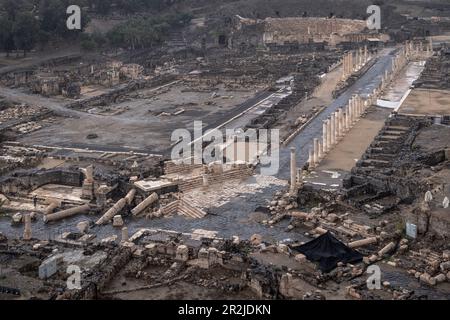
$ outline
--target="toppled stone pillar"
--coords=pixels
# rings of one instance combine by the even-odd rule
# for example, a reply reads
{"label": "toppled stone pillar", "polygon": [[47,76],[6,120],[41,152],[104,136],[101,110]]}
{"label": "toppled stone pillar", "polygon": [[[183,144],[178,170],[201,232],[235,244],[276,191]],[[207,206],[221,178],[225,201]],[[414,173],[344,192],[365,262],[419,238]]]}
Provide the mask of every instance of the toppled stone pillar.
{"label": "toppled stone pillar", "polygon": [[83,205],[79,206],[58,212],[44,216],[44,222],[46,223],[50,221],[55,221],[69,217],[79,214],[82,214],[87,213],[90,211],[90,207],[87,203]]}
{"label": "toppled stone pillar", "polygon": [[53,213],[55,209],[59,207],[59,203],[58,205],[57,201],[51,201],[47,207],[46,208],[44,212],[44,215],[47,215]]}
{"label": "toppled stone pillar", "polygon": [[393,242],[391,242],[388,244],[379,251],[378,254],[379,257],[383,257],[386,254],[390,252],[395,249],[395,243]]}
{"label": "toppled stone pillar", "polygon": [[371,237],[364,239],[355,241],[348,243],[348,246],[351,248],[356,248],[371,244],[377,243],[378,241],[379,240],[375,237]]}
{"label": "toppled stone pillar", "polygon": [[127,194],[125,197],[126,201],[128,205],[132,205],[131,204],[133,201],[136,193],[136,189],[131,189]]}
{"label": "toppled stone pillar", "polygon": [[140,213],[146,209],[149,206],[158,200],[158,194],[154,193],[153,192],[150,196],[145,199],[133,209],[131,211],[134,216],[138,215]]}
{"label": "toppled stone pillar", "polygon": [[296,148],[292,147],[290,149],[290,182],[291,192],[294,192],[296,187],[297,174],[296,155]]}
{"label": "toppled stone pillar", "polygon": [[99,225],[107,223],[123,209],[127,203],[127,200],[124,198],[122,198],[114,204],[114,206],[109,209],[101,218],[97,220],[96,225]]}
{"label": "toppled stone pillar", "polygon": [[121,241],[123,242],[127,242],[129,239],[129,234],[128,229],[127,227],[123,227],[121,230]]}
{"label": "toppled stone pillar", "polygon": [[24,217],[24,227],[23,240],[31,240],[32,236],[31,219],[31,215],[29,214],[25,214]]}

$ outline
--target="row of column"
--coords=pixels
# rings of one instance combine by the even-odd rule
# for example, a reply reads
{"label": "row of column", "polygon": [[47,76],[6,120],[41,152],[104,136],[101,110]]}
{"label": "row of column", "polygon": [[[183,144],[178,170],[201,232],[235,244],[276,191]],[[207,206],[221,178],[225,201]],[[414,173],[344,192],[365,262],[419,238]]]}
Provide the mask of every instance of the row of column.
{"label": "row of column", "polygon": [[377,96],[381,94],[384,89],[391,83],[396,76],[408,63],[413,56],[413,52],[415,49],[417,44],[410,42],[406,42],[396,56],[392,58],[392,66],[390,71],[386,70],[384,75],[383,75],[381,83],[378,88],[375,89],[375,93]]}
{"label": "row of column", "polygon": [[414,57],[419,58],[426,58],[433,55],[433,42],[432,37],[429,37],[428,43],[425,43],[421,41],[417,42],[411,41],[406,41],[404,45],[405,52],[409,59],[410,58]]}
{"label": "row of column", "polygon": [[365,45],[364,48],[361,47],[357,50],[355,52],[351,51],[345,54],[342,60],[343,68],[343,72],[342,79],[345,80],[355,72],[361,69],[370,59],[370,55],[368,51],[367,45]]}
{"label": "row of column", "polygon": [[316,167],[329,151],[338,143],[360,118],[367,108],[375,102],[375,93],[373,93],[365,99],[358,95],[353,95],[348,104],[344,107],[339,109],[331,114],[327,120],[323,121],[322,136],[321,138],[314,138],[312,147],[309,151],[309,167],[312,168]]}
{"label": "row of column", "polygon": [[[368,107],[376,103],[377,98],[389,83],[393,80],[395,76],[410,60],[411,50],[423,50],[423,47],[418,47],[407,42],[397,55],[393,59],[392,70],[386,71],[379,86],[373,90],[373,92],[364,99],[358,95],[353,95],[346,106],[332,113],[328,119],[323,122],[322,135],[321,139],[317,138],[313,138],[313,144],[309,151],[309,159],[308,161],[310,169],[316,167],[325,156],[354,125],[364,113]],[[343,60],[343,77],[346,78],[363,66],[371,58],[367,50],[367,46],[358,50],[355,57],[352,52],[345,54]],[[291,190],[295,188],[297,173],[295,154],[295,148],[291,148]],[[432,53],[432,41],[430,37],[429,49]]]}

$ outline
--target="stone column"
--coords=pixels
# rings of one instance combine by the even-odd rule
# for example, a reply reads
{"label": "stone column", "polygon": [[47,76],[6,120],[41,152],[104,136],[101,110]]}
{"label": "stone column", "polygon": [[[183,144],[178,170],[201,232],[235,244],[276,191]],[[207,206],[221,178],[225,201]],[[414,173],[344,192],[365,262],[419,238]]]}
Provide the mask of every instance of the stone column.
{"label": "stone column", "polygon": [[334,145],[335,143],[335,116],[333,112],[331,115],[331,121],[330,119],[331,125],[331,145]]}
{"label": "stone column", "polygon": [[121,241],[123,242],[127,242],[129,240],[129,236],[128,229],[127,227],[123,227],[121,231]]}
{"label": "stone column", "polygon": [[355,62],[353,52],[352,50],[349,55],[350,63],[350,70],[351,74],[353,74],[355,67]]}
{"label": "stone column", "polygon": [[291,147],[290,150],[290,183],[291,191],[294,191],[296,186],[297,174],[296,155],[296,149],[295,147]]}
{"label": "stone column", "polygon": [[25,214],[24,217],[24,225],[23,240],[31,240],[32,236],[31,219],[31,215],[29,214]]}
{"label": "stone column", "polygon": [[342,61],[342,66],[343,64],[342,71],[342,78],[345,79],[346,77],[346,70],[347,66],[346,59],[346,55],[344,55]]}
{"label": "stone column", "polygon": [[319,139],[318,145],[319,143],[319,150],[318,148],[319,152],[318,153],[319,161],[324,157],[323,148],[322,142]]}
{"label": "stone column", "polygon": [[314,147],[313,159],[314,165],[318,165],[319,161],[319,140],[318,138],[314,138],[313,143],[314,143],[313,147]]}
{"label": "stone column", "polygon": [[122,198],[117,202],[107,211],[105,213],[101,218],[96,221],[96,225],[99,225],[107,223],[116,215],[120,213],[121,209],[122,211],[123,209],[127,203],[127,200],[124,198]]}
{"label": "stone column", "polygon": [[359,49],[359,54],[360,68],[361,66],[361,69],[364,64],[364,60],[363,49],[361,46]]}
{"label": "stone column", "polygon": [[357,96],[357,102],[358,114],[358,118],[360,118],[362,114],[362,101],[360,96]]}
{"label": "stone column", "polygon": [[327,121],[327,151],[330,151],[332,149],[331,138],[331,120],[329,119],[325,121]]}
{"label": "stone column", "polygon": [[343,109],[341,108],[339,108],[339,136],[344,136],[344,116]]}
{"label": "stone column", "polygon": [[314,167],[314,157],[313,150],[311,147],[309,150],[309,160],[308,158],[309,167],[312,168]]}
{"label": "stone column", "polygon": [[158,193],[157,195],[154,191],[152,194],[145,199],[134,208],[131,211],[134,216],[135,216],[142,212],[143,211],[153,203],[157,201],[159,198]]}
{"label": "stone column", "polygon": [[340,121],[339,112],[337,111],[333,114],[335,114],[335,142],[337,143],[339,139],[340,135]]}
{"label": "stone column", "polygon": [[47,215],[53,213],[55,209],[59,207],[59,203],[58,205],[57,201],[50,201],[50,202],[46,209],[45,210],[44,215]]}
{"label": "stone column", "polygon": [[349,52],[346,54],[347,58],[347,73],[349,76],[350,72],[350,66],[351,68],[350,63],[351,63],[350,58],[350,54]]}
{"label": "stone column", "polygon": [[127,194],[125,197],[126,200],[128,205],[131,205],[134,199],[136,193],[136,189],[131,189]]}
{"label": "stone column", "polygon": [[323,133],[322,137],[323,153],[324,155],[327,151],[328,153],[327,136],[327,122],[325,121],[323,121]]}
{"label": "stone column", "polygon": [[354,121],[354,98],[352,97],[349,102],[349,130],[352,126]]}
{"label": "stone column", "polygon": [[347,104],[346,113],[346,130],[349,131],[351,127],[351,106],[350,101],[348,105]]}
{"label": "stone column", "polygon": [[50,221],[55,221],[69,217],[73,216],[77,214],[84,214],[89,212],[90,211],[90,207],[87,203],[83,205],[79,206],[68,209],[54,213],[49,214],[44,216],[44,222],[46,223]]}
{"label": "stone column", "polygon": [[203,174],[202,177],[202,184],[204,188],[207,188],[209,185],[208,177],[207,174]]}
{"label": "stone column", "polygon": [[366,44],[364,47],[364,63],[367,63],[368,61],[368,49]]}

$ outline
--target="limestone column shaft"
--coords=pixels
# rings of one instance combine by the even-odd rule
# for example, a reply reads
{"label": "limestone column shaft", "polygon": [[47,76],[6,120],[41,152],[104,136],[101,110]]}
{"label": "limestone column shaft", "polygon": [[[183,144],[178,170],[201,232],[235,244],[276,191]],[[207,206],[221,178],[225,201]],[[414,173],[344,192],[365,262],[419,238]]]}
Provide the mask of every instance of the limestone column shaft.
{"label": "limestone column shaft", "polygon": [[152,194],[145,199],[134,208],[131,211],[131,213],[135,216],[142,212],[143,211],[148,207],[159,199],[159,197],[157,193],[153,192]]}
{"label": "limestone column shaft", "polygon": [[324,157],[323,148],[322,142],[319,139],[319,143],[318,141],[319,146],[318,151],[319,149],[318,158],[319,156],[319,161]]}
{"label": "limestone column shaft", "polygon": [[335,114],[335,142],[337,143],[338,139],[339,141],[340,133],[339,135],[340,129],[340,120],[338,111],[336,111]]}
{"label": "limestone column shaft", "polygon": [[338,112],[339,116],[339,136],[344,136],[344,128],[343,109],[341,108],[340,107]]}
{"label": "limestone column shaft", "polygon": [[96,221],[96,225],[99,225],[107,223],[116,215],[120,213],[120,211],[124,208],[127,203],[127,202],[126,198],[122,198],[117,202],[108,210],[105,213],[101,218]]}
{"label": "limestone column shaft", "polygon": [[332,149],[331,138],[331,121],[329,118],[327,121],[326,119],[327,125],[327,151],[330,151]]}
{"label": "limestone column shaft", "polygon": [[24,227],[23,240],[31,240],[32,236],[31,219],[31,215],[29,214],[25,214],[24,217]]}
{"label": "limestone column shaft", "polygon": [[349,105],[347,105],[345,111],[345,131],[348,131],[350,127],[349,124]]}
{"label": "limestone column shaft", "polygon": [[331,145],[334,145],[335,143],[335,116],[333,112],[331,115]]}
{"label": "limestone column shaft", "polygon": [[323,130],[322,141],[323,149],[323,153],[324,155],[327,151],[328,153],[327,138],[327,124],[325,120],[323,123]]}
{"label": "limestone column shaft", "polygon": [[364,48],[364,63],[367,63],[368,61],[368,54],[367,45],[365,45]]}
{"label": "limestone column shaft", "polygon": [[344,65],[343,70],[344,78],[348,77],[347,76],[348,64],[347,56],[348,55],[344,54],[343,59]]}
{"label": "limestone column shaft", "polygon": [[54,213],[50,214],[44,216],[44,222],[46,223],[50,221],[54,221],[73,216],[77,214],[84,214],[89,212],[90,211],[90,207],[87,203],[83,205],[79,206],[68,209]]}
{"label": "limestone column shaft", "polygon": [[313,150],[311,147],[309,150],[309,157],[308,161],[310,168],[313,168],[314,166],[314,157]]}
{"label": "limestone column shaft", "polygon": [[349,128],[351,128],[353,124],[354,118],[354,106],[353,97],[352,97],[349,103]]}
{"label": "limestone column shaft", "polygon": [[296,148],[292,147],[291,149],[290,147],[290,178],[291,190],[293,190],[295,189],[297,177],[296,178],[297,173],[296,156]]}
{"label": "limestone column shaft", "polygon": [[319,140],[318,138],[314,138],[313,143],[314,143],[313,147],[314,147],[313,159],[314,165],[317,165],[319,162]]}
{"label": "limestone column shaft", "polygon": [[123,242],[127,242],[129,238],[128,228],[127,227],[123,227],[121,231],[121,241]]}

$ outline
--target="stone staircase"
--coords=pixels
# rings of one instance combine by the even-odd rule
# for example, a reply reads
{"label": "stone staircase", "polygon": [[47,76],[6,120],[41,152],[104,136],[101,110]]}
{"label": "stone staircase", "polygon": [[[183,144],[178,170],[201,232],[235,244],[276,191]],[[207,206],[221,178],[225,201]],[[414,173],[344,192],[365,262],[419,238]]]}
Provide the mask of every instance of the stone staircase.
{"label": "stone staircase", "polygon": [[180,199],[170,203],[161,209],[161,212],[163,216],[178,214],[179,215],[184,215],[184,216],[197,219],[202,218],[206,216],[206,213],[200,209],[197,208],[191,205],[184,200]]}
{"label": "stone staircase", "polygon": [[[219,174],[207,174],[207,178],[210,185],[219,184],[229,180],[238,179],[242,179],[249,176],[253,174],[253,168],[235,168],[237,169],[232,169]],[[191,191],[191,190],[203,187],[203,176],[196,176],[179,182],[178,186],[180,191],[185,192]]]}

